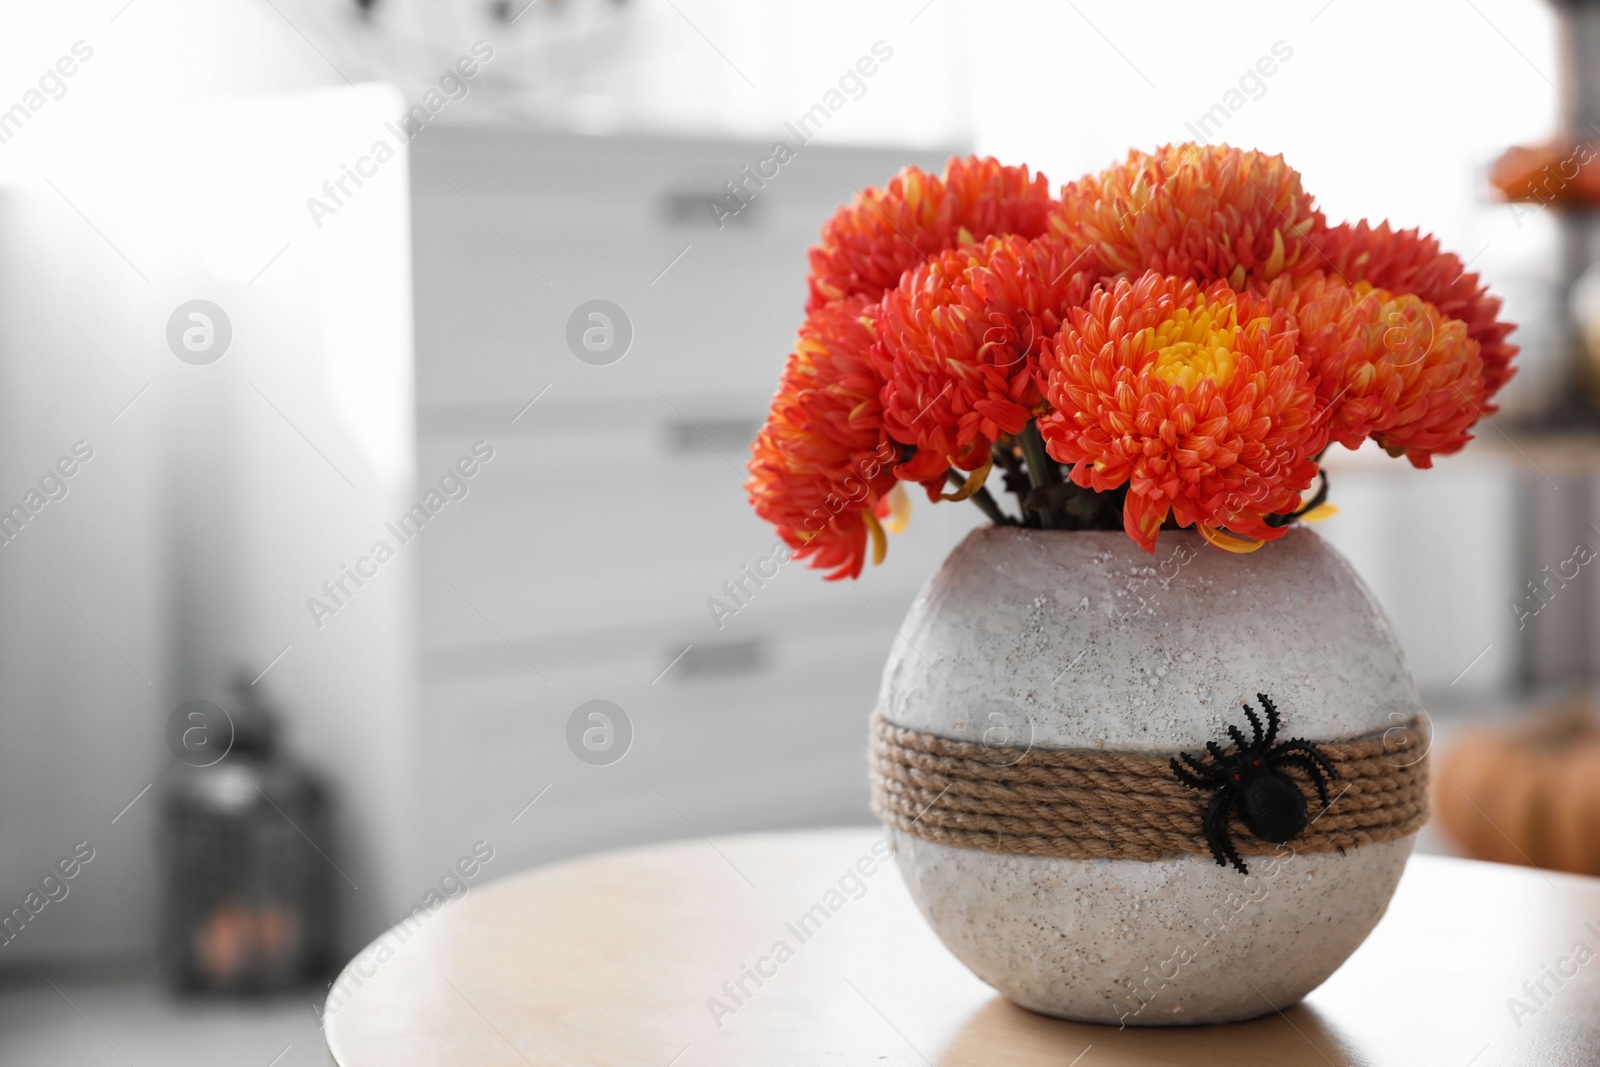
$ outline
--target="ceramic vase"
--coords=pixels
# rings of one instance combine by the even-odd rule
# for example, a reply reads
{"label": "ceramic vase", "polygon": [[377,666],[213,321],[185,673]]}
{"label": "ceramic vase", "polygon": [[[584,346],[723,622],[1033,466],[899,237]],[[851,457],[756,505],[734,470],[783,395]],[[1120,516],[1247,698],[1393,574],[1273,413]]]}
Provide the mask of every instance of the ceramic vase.
{"label": "ceramic vase", "polygon": [[[1231,554],[1209,546],[1193,531],[1163,531],[1153,557],[1120,531],[1070,532],[985,526],[965,538],[914,601],[885,668],[877,710],[889,723],[955,740],[1022,749],[1033,746],[1164,754],[1200,750],[1241,720],[1240,705],[1269,692],[1284,718],[1284,735],[1316,739],[1378,737],[1420,714],[1420,703],[1400,648],[1377,603],[1344,559],[1315,533],[1301,526],[1250,555]],[[891,829],[899,870],[927,921],[949,949],[984,981],[1018,1005],[1059,1017],[1120,1025],[1196,1024],[1244,1019],[1287,1007],[1317,988],[1360,945],[1383,915],[1412,847],[1412,836],[1334,851],[1255,856],[1248,876],[1198,854],[1175,854],[1158,860],[1050,858],[955,847]]]}

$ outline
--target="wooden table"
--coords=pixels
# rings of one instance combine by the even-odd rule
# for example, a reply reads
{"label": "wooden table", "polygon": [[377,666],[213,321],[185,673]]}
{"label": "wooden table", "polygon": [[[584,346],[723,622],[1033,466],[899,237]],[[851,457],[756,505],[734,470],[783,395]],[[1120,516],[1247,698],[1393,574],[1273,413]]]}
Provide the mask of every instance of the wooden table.
{"label": "wooden table", "polygon": [[[337,983],[325,1024],[328,1045],[340,1067],[505,1067],[570,1064],[670,1067],[817,1065],[1074,1065],[1326,1065],[1429,1067],[1556,1067],[1600,1064],[1600,955],[1581,964],[1570,956],[1579,942],[1600,954],[1600,880],[1439,857],[1413,857],[1387,916],[1354,958],[1305,1002],[1245,1023],[1215,1027],[1126,1030],[1058,1021],[1014,1007],[972,976],[926,928],[891,864],[880,868],[803,942],[787,925],[825,896],[880,836],[865,829],[725,837],[609,854],[519,875],[477,890],[417,922],[405,943],[391,931],[388,951],[368,949]],[[1523,987],[1543,978],[1550,995],[1537,1005]],[[1544,967],[1578,971],[1558,987]],[[1513,996],[1533,1009],[1513,1018]]]}

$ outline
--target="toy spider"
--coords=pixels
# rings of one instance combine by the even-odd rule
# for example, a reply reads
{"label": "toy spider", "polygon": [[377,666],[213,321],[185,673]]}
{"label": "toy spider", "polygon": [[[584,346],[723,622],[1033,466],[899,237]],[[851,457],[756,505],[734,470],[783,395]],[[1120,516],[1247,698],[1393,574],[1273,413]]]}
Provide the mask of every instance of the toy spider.
{"label": "toy spider", "polygon": [[1279,715],[1267,695],[1257,693],[1267,717],[1266,731],[1249,704],[1242,705],[1254,731],[1254,740],[1248,743],[1240,730],[1231,724],[1227,729],[1238,751],[1230,757],[1215,740],[1205,743],[1212,760],[1209,764],[1184,752],[1169,761],[1177,780],[1200,791],[1215,791],[1203,819],[1203,829],[1213,855],[1220,866],[1231,864],[1246,875],[1248,871],[1229,838],[1228,821],[1235,807],[1246,827],[1259,839],[1279,844],[1296,838],[1307,827],[1307,803],[1299,785],[1281,770],[1293,766],[1305,771],[1316,788],[1324,809],[1330,804],[1323,772],[1336,779],[1341,776],[1330,760],[1313,743],[1297,738],[1274,744],[1279,728]]}

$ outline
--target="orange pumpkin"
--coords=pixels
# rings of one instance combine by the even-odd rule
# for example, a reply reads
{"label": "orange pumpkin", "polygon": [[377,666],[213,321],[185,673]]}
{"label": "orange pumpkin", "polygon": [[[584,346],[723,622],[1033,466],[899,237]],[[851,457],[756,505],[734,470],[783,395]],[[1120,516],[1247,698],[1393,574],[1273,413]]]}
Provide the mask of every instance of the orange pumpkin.
{"label": "orange pumpkin", "polygon": [[1441,756],[1434,778],[1433,805],[1441,830],[1468,854],[1480,859],[1600,875],[1600,725],[1590,704],[1572,705],[1515,726],[1477,729],[1463,735]]}

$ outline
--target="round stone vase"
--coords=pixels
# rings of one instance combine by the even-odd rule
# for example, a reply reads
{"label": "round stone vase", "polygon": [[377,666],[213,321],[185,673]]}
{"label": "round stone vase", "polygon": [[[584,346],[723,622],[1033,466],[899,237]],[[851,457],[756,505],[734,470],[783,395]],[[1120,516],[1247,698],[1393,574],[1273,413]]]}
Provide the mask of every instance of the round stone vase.
{"label": "round stone vase", "polygon": [[[886,665],[876,711],[889,724],[950,739],[1025,750],[1036,747],[1148,754],[1200,753],[1235,723],[1248,730],[1240,705],[1269,693],[1283,718],[1282,736],[1312,740],[1378,737],[1421,714],[1416,688],[1383,612],[1343,558],[1313,532],[1300,526],[1252,554],[1236,555],[1210,547],[1193,531],[1163,531],[1154,557],[1119,531],[1069,532],[986,526],[975,531],[951,554],[914,602]],[[899,870],[926,919],[948,948],[983,980],[1021,1007],[1074,1020],[1125,1025],[1216,1023],[1253,1017],[1295,1004],[1328,978],[1368,935],[1386,909],[1412,847],[1412,836],[1333,851],[1253,856],[1248,876],[1203,854],[1177,853],[1155,860],[1034,856],[959,847],[890,828]]]}

